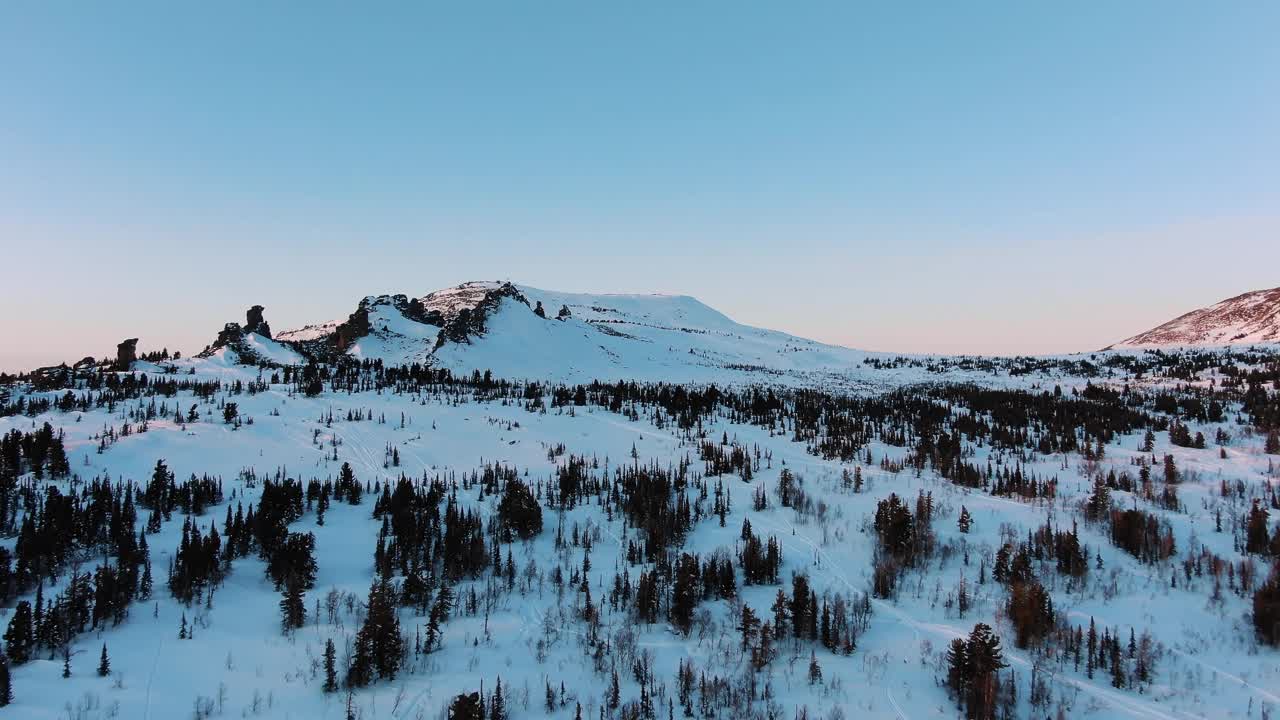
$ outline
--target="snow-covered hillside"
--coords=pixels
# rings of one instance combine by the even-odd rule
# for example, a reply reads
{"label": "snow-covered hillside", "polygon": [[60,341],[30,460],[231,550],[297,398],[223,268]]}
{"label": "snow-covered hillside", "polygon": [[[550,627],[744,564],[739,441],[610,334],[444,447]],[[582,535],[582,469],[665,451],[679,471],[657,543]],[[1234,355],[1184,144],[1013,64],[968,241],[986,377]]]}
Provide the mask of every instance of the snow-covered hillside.
{"label": "snow-covered hillside", "polygon": [[856,388],[860,380],[854,369],[868,354],[743,325],[688,296],[559,293],[495,282],[471,282],[410,300],[405,296],[372,296],[363,300],[352,319],[312,325],[275,335],[278,341],[313,347],[325,342],[354,357],[380,359],[389,364],[427,362],[459,372],[488,369],[504,377],[536,378],[578,382],[622,379],[709,383],[770,382],[789,385],[837,384]]}
{"label": "snow-covered hillside", "polygon": [[0,620],[14,701],[0,712],[23,718],[439,718],[463,712],[472,693],[509,718],[958,718],[963,717],[1264,718],[1280,703],[1280,576],[1269,578],[1280,540],[1267,508],[1280,507],[1280,353],[1239,349],[1101,353],[1065,358],[903,357],[855,352],[743,326],[689,297],[565,294],[490,282],[422,296],[368,296],[348,319],[273,336],[257,308],[196,357],[138,356],[127,341],[115,363],[49,369],[4,387],[0,402]]}
{"label": "snow-covered hillside", "polygon": [[1161,325],[1120,342],[1111,347],[1115,349],[1181,346],[1214,346],[1218,345],[1272,343],[1280,342],[1280,287],[1245,293],[1208,307],[1192,311]]}

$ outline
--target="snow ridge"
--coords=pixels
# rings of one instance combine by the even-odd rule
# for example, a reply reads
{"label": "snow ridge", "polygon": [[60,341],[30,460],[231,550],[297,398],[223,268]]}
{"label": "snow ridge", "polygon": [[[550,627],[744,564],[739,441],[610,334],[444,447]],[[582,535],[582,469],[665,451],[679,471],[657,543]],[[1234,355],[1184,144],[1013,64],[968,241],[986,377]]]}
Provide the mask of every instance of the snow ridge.
{"label": "snow ridge", "polygon": [[1214,305],[1187,313],[1161,325],[1120,342],[1105,349],[1180,346],[1247,344],[1280,342],[1280,287],[1245,293],[1222,301]]}

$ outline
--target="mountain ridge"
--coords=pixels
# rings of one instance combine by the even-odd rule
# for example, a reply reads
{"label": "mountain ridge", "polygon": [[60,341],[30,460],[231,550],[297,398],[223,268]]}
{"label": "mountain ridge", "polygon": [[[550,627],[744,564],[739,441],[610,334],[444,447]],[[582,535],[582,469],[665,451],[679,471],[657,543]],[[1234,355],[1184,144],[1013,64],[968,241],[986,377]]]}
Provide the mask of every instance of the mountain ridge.
{"label": "mountain ridge", "polygon": [[1242,293],[1209,306],[1190,311],[1162,324],[1107,347],[1102,350],[1181,346],[1225,345],[1280,342],[1280,287]]}
{"label": "mountain ridge", "polygon": [[583,381],[598,379],[643,379],[677,382],[711,382],[736,377],[745,381],[765,376],[809,384],[819,378],[843,383],[868,353],[738,323],[690,295],[623,293],[568,293],[497,281],[471,281],[412,297],[405,294],[365,296],[347,318],[281,331],[270,337],[246,332],[233,322],[203,354],[226,348],[236,353],[229,361],[296,363],[312,360],[331,361],[342,355],[391,365],[430,364],[459,372],[490,370],[504,377]]}

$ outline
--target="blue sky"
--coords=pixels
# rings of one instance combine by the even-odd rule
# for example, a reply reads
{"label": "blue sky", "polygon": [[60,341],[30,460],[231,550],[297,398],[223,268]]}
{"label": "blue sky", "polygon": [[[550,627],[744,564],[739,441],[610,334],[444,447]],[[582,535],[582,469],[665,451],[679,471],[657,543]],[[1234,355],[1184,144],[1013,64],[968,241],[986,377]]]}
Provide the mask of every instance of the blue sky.
{"label": "blue sky", "polygon": [[505,278],[548,289],[690,293],[741,321],[856,347],[921,352],[1062,352],[1097,348],[1190,309],[1251,289],[1280,285],[1280,3],[1125,2],[1049,7],[1042,3],[548,3],[7,3],[0,7],[0,240],[7,262],[0,285],[0,369],[106,353],[122,336],[142,336],[141,347],[198,350],[249,304],[262,303],[276,329],[346,315],[363,294],[420,293],[470,279]]}

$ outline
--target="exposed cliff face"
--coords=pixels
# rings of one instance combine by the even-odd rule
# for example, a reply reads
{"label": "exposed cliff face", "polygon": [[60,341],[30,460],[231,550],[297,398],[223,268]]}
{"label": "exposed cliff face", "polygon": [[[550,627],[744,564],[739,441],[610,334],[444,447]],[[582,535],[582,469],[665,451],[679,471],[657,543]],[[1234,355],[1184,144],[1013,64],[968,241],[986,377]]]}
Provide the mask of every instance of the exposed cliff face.
{"label": "exposed cliff face", "polygon": [[359,357],[382,356],[387,362],[425,362],[434,351],[449,343],[467,344],[487,331],[489,319],[507,298],[533,309],[532,305],[516,286],[507,282],[470,282],[415,298],[402,294],[369,296],[362,299],[356,309],[344,320],[307,326],[278,333],[274,339],[311,358],[330,360],[339,355],[354,354]]}
{"label": "exposed cliff face", "polygon": [[486,333],[488,319],[506,297],[529,307],[531,302],[510,282],[498,284],[486,283],[469,283],[444,291],[433,293],[423,298],[423,304],[431,311],[440,312],[445,321],[438,337],[436,347],[442,347],[446,341],[457,343],[469,343],[472,337]]}
{"label": "exposed cliff face", "polygon": [[264,307],[260,305],[255,305],[247,310],[246,317],[246,324],[244,328],[244,332],[253,332],[269,339],[271,338],[271,331],[269,325],[265,320],[263,316]]}
{"label": "exposed cliff face", "polygon": [[366,298],[355,311],[349,316],[345,322],[337,326],[331,338],[331,344],[340,352],[345,352],[355,341],[369,333],[370,327],[368,305],[370,299]]}
{"label": "exposed cliff face", "polygon": [[1107,349],[1171,346],[1240,344],[1280,342],[1280,287],[1246,293],[1223,301],[1209,307],[1190,312],[1145,332],[1127,339]]}
{"label": "exposed cliff face", "polygon": [[122,371],[128,371],[137,359],[137,349],[138,337],[125,340],[118,344],[116,354],[115,369]]}

